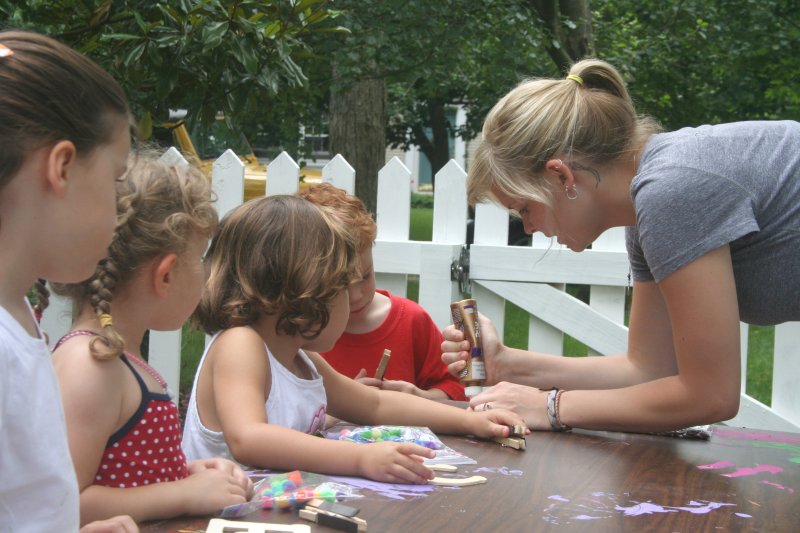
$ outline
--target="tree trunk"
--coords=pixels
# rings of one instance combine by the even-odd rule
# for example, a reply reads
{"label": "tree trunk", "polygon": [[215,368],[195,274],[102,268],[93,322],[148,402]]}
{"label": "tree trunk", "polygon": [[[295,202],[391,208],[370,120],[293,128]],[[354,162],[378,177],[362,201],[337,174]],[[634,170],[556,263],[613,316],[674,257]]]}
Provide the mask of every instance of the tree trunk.
{"label": "tree trunk", "polygon": [[381,78],[357,81],[345,86],[334,83],[331,89],[329,125],[330,150],[332,154],[341,154],[355,170],[356,180],[356,195],[363,201],[370,212],[374,214],[376,209],[378,171],[385,165],[386,92],[385,83]]}
{"label": "tree trunk", "polygon": [[[566,72],[571,64],[591,55],[595,55],[589,0],[527,0],[532,12],[540,18],[550,39],[546,41],[546,50],[561,71]],[[574,30],[563,23],[563,19],[568,19],[575,24]]]}
{"label": "tree trunk", "polygon": [[428,118],[432,133],[431,138],[429,138],[424,129],[420,126],[415,126],[413,130],[415,142],[420,148],[421,152],[427,157],[430,163],[432,172],[432,185],[435,190],[435,175],[450,160],[449,145],[449,133],[451,125],[448,124],[444,103],[437,101],[427,102],[428,112]]}

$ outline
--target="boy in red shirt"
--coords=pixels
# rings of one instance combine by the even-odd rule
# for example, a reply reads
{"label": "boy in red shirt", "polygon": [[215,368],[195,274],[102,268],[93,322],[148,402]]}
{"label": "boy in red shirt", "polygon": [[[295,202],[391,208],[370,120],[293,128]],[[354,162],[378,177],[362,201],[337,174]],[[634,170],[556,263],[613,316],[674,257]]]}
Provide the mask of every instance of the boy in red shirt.
{"label": "boy in red shirt", "polygon": [[[315,204],[328,214],[340,220],[350,229],[359,249],[362,280],[349,287],[350,316],[345,330],[332,350],[321,354],[337,371],[369,386],[409,393],[431,399],[466,400],[463,385],[449,373],[441,358],[442,334],[427,312],[415,302],[376,288],[375,274],[373,266],[372,248],[377,232],[377,226],[361,200],[328,183],[323,183],[298,194]],[[382,380],[373,377],[385,349],[391,350],[391,357]]]}

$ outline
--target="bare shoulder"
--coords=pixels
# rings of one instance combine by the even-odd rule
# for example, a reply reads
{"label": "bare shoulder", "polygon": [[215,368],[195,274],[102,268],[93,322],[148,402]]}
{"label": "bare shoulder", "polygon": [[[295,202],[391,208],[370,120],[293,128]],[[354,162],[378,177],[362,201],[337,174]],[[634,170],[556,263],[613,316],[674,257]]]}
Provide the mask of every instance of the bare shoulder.
{"label": "bare shoulder", "polygon": [[237,368],[262,369],[269,366],[267,356],[267,352],[264,341],[256,331],[248,327],[234,327],[220,333],[209,350],[207,357],[214,367],[222,365],[228,368]]}
{"label": "bare shoulder", "polygon": [[61,390],[65,403],[71,402],[96,406],[98,401],[109,402],[114,402],[114,398],[121,397],[126,376],[130,371],[126,369],[123,362],[117,357],[106,359],[99,359],[93,356],[90,351],[91,336],[73,338],[66,342],[53,353],[52,359]]}

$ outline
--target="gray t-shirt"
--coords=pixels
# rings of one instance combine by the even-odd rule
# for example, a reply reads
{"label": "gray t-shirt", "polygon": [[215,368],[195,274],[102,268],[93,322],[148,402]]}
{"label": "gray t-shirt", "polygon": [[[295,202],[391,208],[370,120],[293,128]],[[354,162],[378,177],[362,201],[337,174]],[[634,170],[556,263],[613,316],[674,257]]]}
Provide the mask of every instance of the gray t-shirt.
{"label": "gray t-shirt", "polygon": [[641,155],[638,171],[631,184],[631,194],[636,212],[637,226],[626,228],[627,246],[635,281],[661,280],[703,255],[725,244],[730,245],[741,320],[754,324],[773,324],[800,319],[800,123],[792,121],[754,121],[688,128],[652,136]]}

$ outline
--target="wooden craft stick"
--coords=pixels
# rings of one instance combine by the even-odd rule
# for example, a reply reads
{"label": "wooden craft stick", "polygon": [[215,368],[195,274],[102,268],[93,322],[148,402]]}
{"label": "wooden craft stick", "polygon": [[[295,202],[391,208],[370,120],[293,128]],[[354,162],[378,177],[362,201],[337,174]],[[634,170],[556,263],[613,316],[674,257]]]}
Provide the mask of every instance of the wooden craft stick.
{"label": "wooden craft stick", "polygon": [[434,464],[432,465],[425,465],[430,469],[437,472],[456,472],[458,467],[454,465],[438,464]]}
{"label": "wooden craft stick", "polygon": [[391,355],[391,349],[385,349],[383,353],[382,357],[378,366],[374,377],[377,379],[382,380],[389,362]]}
{"label": "wooden craft stick", "polygon": [[476,475],[466,478],[450,478],[436,477],[428,481],[429,484],[444,486],[468,486],[486,483],[486,477]]}

